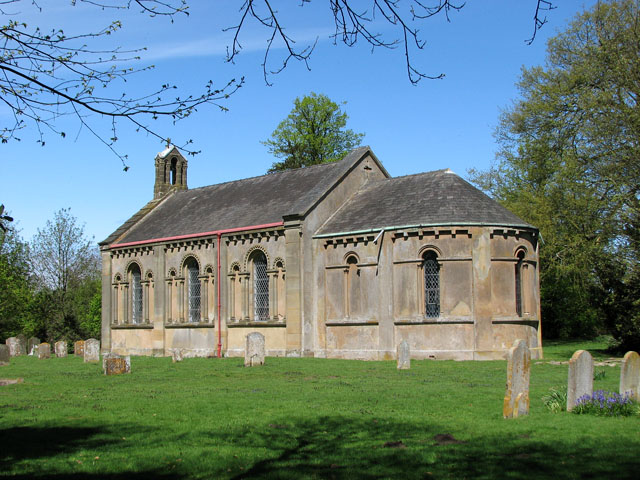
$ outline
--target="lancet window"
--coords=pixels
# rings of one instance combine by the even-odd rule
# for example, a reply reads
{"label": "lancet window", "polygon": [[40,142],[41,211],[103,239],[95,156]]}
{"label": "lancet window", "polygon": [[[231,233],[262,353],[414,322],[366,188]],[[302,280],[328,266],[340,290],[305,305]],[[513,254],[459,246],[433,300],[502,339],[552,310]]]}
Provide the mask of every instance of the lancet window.
{"label": "lancet window", "polygon": [[434,251],[428,250],[423,256],[422,268],[423,273],[424,311],[425,316],[429,318],[436,318],[440,316],[440,266],[437,260],[437,255]]}

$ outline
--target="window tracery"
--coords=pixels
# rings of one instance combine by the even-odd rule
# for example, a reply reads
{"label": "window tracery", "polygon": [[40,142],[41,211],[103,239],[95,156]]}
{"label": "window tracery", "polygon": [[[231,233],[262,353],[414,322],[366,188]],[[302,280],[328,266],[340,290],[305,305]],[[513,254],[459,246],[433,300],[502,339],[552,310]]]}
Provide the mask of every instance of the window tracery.
{"label": "window tracery", "polygon": [[432,250],[428,250],[422,254],[422,262],[421,266],[422,272],[422,283],[423,313],[427,318],[438,318],[440,315],[440,266],[438,262],[438,257],[436,252]]}

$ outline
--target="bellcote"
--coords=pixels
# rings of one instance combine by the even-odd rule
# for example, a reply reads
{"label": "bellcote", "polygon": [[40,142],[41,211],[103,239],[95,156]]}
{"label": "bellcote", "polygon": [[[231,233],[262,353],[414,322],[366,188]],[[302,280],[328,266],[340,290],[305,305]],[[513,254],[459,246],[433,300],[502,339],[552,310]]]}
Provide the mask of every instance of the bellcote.
{"label": "bellcote", "polygon": [[187,190],[187,170],[188,162],[175,146],[169,145],[166,149],[158,153],[155,159],[155,171],[154,200],[163,196],[171,190]]}

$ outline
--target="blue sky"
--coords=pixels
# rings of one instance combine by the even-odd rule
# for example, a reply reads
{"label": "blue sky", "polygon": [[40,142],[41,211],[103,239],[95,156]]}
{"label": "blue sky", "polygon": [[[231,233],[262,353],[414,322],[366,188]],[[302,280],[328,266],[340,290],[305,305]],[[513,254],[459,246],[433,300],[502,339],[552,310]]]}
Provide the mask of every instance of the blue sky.
{"label": "blue sky", "polygon": [[[238,18],[237,9],[242,2],[190,0],[190,16],[177,17],[173,23],[164,18],[148,18],[134,11],[106,12],[90,6],[71,7],[69,2],[46,0],[37,2],[44,9],[39,13],[26,3],[15,10],[20,21],[47,27],[62,27],[67,34],[106,26],[113,18],[122,21],[123,29],[108,39],[111,46],[145,47],[139,66],[154,64],[155,68],[130,79],[127,84],[116,88],[139,91],[168,82],[178,84],[182,93],[197,92],[210,79],[219,85],[244,75],[246,84],[223,104],[229,111],[203,107],[195,115],[174,125],[169,122],[153,122],[154,128],[178,143],[191,138],[200,154],[189,158],[188,184],[195,187],[264,174],[274,161],[260,141],[265,140],[290,111],[295,98],[311,92],[324,93],[336,102],[347,102],[344,108],[349,116],[348,127],[366,134],[365,139],[393,177],[448,167],[464,177],[468,168],[488,168],[497,149],[493,135],[501,111],[519,95],[515,86],[522,67],[544,64],[546,39],[565,28],[570,18],[594,1],[559,0],[532,46],[524,42],[532,35],[535,0],[468,0],[461,12],[452,12],[448,23],[444,16],[423,21],[420,36],[428,44],[414,55],[415,65],[427,74],[446,74],[444,80],[424,80],[414,87],[407,79],[402,49],[373,51],[363,42],[351,48],[331,43],[331,15],[327,1],[315,0],[301,8],[292,0],[276,1],[288,33],[302,44],[318,40],[308,71],[302,64],[293,63],[282,73],[269,77],[274,86],[265,86],[261,66],[268,32],[251,23],[240,38],[244,49],[234,64],[225,63],[225,53],[231,37],[222,28],[234,25]],[[2,190],[0,200],[16,219],[21,235],[28,241],[59,208],[69,208],[84,225],[87,235],[101,241],[153,197],[154,156],[165,147],[155,138],[138,132],[124,123],[119,126],[118,152],[128,155],[129,171],[123,172],[120,160],[76,122],[63,119],[61,125],[67,133],[65,140],[49,133],[44,147],[37,145],[34,128],[20,132],[21,141],[2,144]],[[282,50],[273,50],[273,67],[277,66]],[[0,117],[8,122],[7,112],[0,110]],[[372,2],[355,2],[367,6]]]}

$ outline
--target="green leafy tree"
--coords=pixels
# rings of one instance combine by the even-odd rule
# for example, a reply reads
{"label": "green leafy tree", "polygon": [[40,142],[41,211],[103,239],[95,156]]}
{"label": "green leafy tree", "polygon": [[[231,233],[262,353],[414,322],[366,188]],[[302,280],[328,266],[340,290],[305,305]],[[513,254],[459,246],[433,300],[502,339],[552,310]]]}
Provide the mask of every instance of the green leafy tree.
{"label": "green leafy tree", "polygon": [[31,243],[31,264],[39,289],[34,307],[35,321],[44,325],[46,338],[53,340],[64,338],[71,340],[78,337],[81,332],[81,323],[86,320],[92,299],[96,293],[100,291],[100,262],[97,248],[92,241],[85,236],[84,229],[68,209],[62,209],[55,213],[53,220],[49,220],[44,228],[38,230]]}
{"label": "green leafy tree", "polygon": [[348,116],[340,109],[340,105],[334,102],[325,95],[313,93],[309,95],[295,99],[292,111],[278,126],[269,139],[261,143],[267,146],[270,153],[283,160],[273,164],[269,171],[271,172],[331,162],[339,160],[348,152],[359,145],[364,134],[354,132],[346,127]]}
{"label": "green leafy tree", "polygon": [[638,290],[640,179],[640,44],[640,7],[634,0],[597,2],[592,9],[579,14],[565,31],[548,41],[546,65],[523,70],[519,86],[521,97],[501,118],[496,137],[501,147],[496,164],[486,172],[470,171],[471,179],[524,219],[539,227],[543,238],[541,250],[541,286],[544,334],[556,336],[591,335],[606,326],[625,348],[640,346]]}
{"label": "green leafy tree", "polygon": [[7,337],[14,336],[21,332],[29,316],[29,308],[32,297],[32,285],[30,273],[28,246],[13,228],[0,229],[0,338],[6,339]]}

